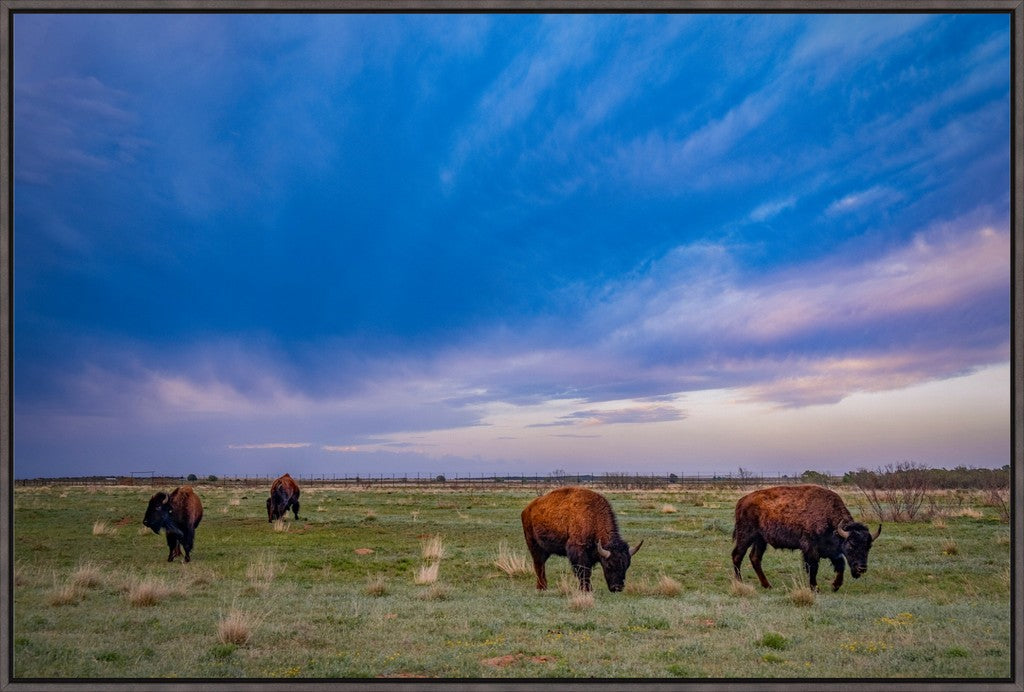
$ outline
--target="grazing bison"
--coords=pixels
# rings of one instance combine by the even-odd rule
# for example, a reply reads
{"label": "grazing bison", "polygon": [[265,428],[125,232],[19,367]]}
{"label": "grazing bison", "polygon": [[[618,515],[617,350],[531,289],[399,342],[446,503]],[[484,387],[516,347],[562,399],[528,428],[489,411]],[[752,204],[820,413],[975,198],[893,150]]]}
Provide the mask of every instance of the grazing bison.
{"label": "grazing bison", "polygon": [[194,542],[195,530],[202,518],[203,511],[200,499],[190,486],[183,486],[176,489],[169,495],[163,492],[156,493],[150,500],[144,519],[143,524],[158,534],[161,528],[165,529],[166,538],[169,549],[168,563],[178,556],[184,547],[184,561],[189,563],[191,550]]}
{"label": "grazing bison", "polygon": [[616,592],[624,589],[625,575],[633,555],[640,549],[643,540],[632,549],[619,535],[615,515],[608,501],[598,493],[582,487],[567,487],[554,490],[530,502],[520,515],[527,545],[532,557],[537,578],[536,586],[538,590],[546,589],[545,562],[551,554],[567,556],[583,590],[590,591],[590,572],[594,564],[600,561],[609,591]]}
{"label": "grazing bison", "polygon": [[764,588],[771,588],[760,565],[767,544],[778,549],[800,549],[802,553],[811,588],[817,590],[817,571],[820,558],[830,559],[836,573],[832,586],[835,592],[843,584],[844,556],[849,561],[852,577],[859,578],[867,569],[867,557],[873,542],[880,535],[881,527],[872,535],[864,524],[856,522],[839,496],[833,491],[814,485],[768,487],[749,493],[738,500],[735,511],[734,544],[732,555],[736,580],[740,579],[740,567],[745,553],[750,547],[750,562]]}
{"label": "grazing bison", "polygon": [[286,514],[289,509],[293,510],[295,518],[298,521],[299,501],[300,490],[298,486],[289,474],[285,474],[273,481],[270,491],[270,496],[266,501],[269,522],[279,519]]}

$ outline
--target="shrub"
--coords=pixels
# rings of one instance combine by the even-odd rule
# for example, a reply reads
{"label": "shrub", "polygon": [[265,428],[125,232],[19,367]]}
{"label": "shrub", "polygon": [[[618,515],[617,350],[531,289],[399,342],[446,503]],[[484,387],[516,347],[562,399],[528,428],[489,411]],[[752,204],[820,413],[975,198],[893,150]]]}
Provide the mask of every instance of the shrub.
{"label": "shrub", "polygon": [[883,521],[912,521],[918,514],[932,485],[931,479],[932,475],[927,467],[911,462],[902,462],[873,471],[861,470],[846,475],[864,495],[876,515]]}
{"label": "shrub", "polygon": [[787,638],[778,633],[772,632],[768,632],[763,635],[757,643],[761,646],[776,650],[784,650],[789,646],[789,642]]}

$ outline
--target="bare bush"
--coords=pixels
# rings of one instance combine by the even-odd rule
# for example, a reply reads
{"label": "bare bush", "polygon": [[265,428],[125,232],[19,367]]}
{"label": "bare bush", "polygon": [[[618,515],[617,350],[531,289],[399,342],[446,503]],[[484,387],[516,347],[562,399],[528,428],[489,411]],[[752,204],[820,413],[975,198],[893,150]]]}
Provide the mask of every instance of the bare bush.
{"label": "bare bush", "polygon": [[880,520],[896,522],[914,520],[920,512],[930,489],[929,470],[924,466],[910,462],[903,462],[875,471],[860,470],[850,474],[850,479],[864,495],[872,510]]}

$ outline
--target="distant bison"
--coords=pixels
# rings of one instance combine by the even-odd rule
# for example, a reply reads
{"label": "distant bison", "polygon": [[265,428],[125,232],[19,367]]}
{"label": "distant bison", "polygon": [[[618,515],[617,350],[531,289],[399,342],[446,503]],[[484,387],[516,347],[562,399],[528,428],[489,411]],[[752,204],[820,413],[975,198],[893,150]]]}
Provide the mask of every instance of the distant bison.
{"label": "distant bison", "polygon": [[191,486],[183,486],[176,489],[169,495],[161,491],[152,496],[142,523],[158,535],[161,528],[165,530],[169,551],[168,562],[179,556],[184,548],[184,562],[190,562],[190,553],[194,543],[195,530],[202,518],[203,512],[201,501]]}
{"label": "distant bison", "polygon": [[298,486],[289,474],[285,474],[273,481],[270,491],[270,495],[266,501],[269,522],[282,518],[290,508],[294,513],[295,519],[298,520],[299,502],[300,491]]}
{"label": "distant bison", "polygon": [[567,487],[554,490],[530,502],[520,515],[527,545],[533,559],[537,590],[546,589],[545,562],[551,554],[567,556],[580,583],[580,588],[590,591],[590,575],[593,565],[600,561],[609,590],[616,593],[624,588],[625,576],[633,555],[640,549],[643,540],[632,549],[619,536],[615,515],[608,501],[598,493],[582,487]]}
{"label": "distant bison", "polygon": [[872,535],[864,524],[856,522],[841,499],[835,492],[816,485],[772,487],[751,492],[738,500],[735,511],[734,544],[732,558],[736,580],[740,579],[740,567],[745,553],[750,547],[750,562],[764,588],[771,588],[760,565],[767,544],[778,549],[800,549],[802,553],[811,588],[817,590],[817,573],[820,558],[830,559],[836,573],[832,586],[835,592],[843,583],[844,557],[849,561],[852,577],[858,578],[867,571],[867,557],[873,542],[880,535],[881,527]]}

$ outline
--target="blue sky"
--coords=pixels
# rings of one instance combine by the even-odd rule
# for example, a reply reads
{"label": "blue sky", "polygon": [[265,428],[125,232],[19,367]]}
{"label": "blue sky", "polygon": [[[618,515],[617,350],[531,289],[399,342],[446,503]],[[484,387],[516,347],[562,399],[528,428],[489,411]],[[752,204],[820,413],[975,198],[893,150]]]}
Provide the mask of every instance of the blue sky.
{"label": "blue sky", "polygon": [[640,472],[853,470],[909,461],[937,466],[1001,466],[1010,461],[1010,38],[1008,15],[411,15],[15,14],[14,19],[14,465],[16,477],[127,472],[251,474],[455,473]]}

